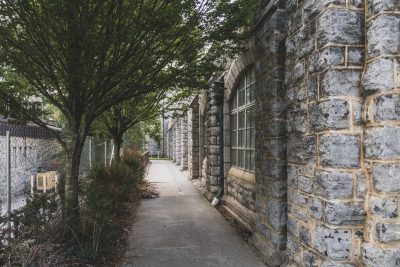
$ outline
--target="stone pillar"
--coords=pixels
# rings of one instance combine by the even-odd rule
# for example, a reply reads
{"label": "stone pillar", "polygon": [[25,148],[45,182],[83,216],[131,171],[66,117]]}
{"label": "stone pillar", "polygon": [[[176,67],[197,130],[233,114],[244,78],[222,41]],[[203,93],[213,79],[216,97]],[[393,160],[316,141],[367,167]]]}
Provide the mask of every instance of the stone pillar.
{"label": "stone pillar", "polygon": [[364,110],[366,122],[365,134],[365,167],[367,171],[367,198],[365,206],[368,214],[364,236],[365,242],[363,246],[363,263],[367,266],[397,266],[400,262],[400,221],[399,216],[400,186],[400,2],[393,0],[367,0],[368,5],[366,22],[367,36],[366,67],[364,77],[364,88],[366,97]]}
{"label": "stone pillar", "polygon": [[282,266],[285,260],[287,204],[286,171],[286,128],[285,109],[284,72],[285,62],[284,52],[286,20],[284,5],[285,1],[263,1],[265,5],[259,11],[255,33],[255,53],[256,99],[255,107],[256,135],[255,173],[257,188],[255,205],[256,213],[255,223],[256,231],[251,238],[250,242],[258,249],[269,266]]}
{"label": "stone pillar", "polygon": [[299,266],[359,266],[364,222],[366,215],[364,205],[364,179],[362,153],[363,131],[361,117],[361,109],[363,100],[361,92],[361,78],[363,62],[364,36],[364,12],[363,1],[293,1],[287,1],[288,25],[288,33],[286,43],[286,72],[287,128],[288,134],[287,149],[288,171],[288,236],[287,251],[290,261]]}
{"label": "stone pillar", "polygon": [[181,120],[181,166],[180,170],[182,171],[186,171],[188,168],[188,120],[187,113],[186,113],[182,115]]}
{"label": "stone pillar", "polygon": [[175,124],[176,126],[175,143],[175,161],[176,165],[180,165],[181,163],[182,150],[181,137],[181,118],[178,118]]}
{"label": "stone pillar", "polygon": [[190,179],[199,179],[199,156],[200,158],[199,151],[200,151],[199,144],[199,108],[198,97],[196,96],[192,103],[190,108],[188,111],[188,164]]}
{"label": "stone pillar", "polygon": [[212,85],[207,94],[206,116],[207,146],[207,181],[206,183],[208,191],[214,194],[218,193],[221,185],[220,182],[220,146],[222,143],[220,139],[220,110],[222,103],[221,98],[223,97],[220,93],[216,87],[216,85]]}
{"label": "stone pillar", "polygon": [[177,129],[176,123],[177,122],[175,122],[172,127],[172,133],[171,144],[172,158],[172,162],[175,163],[176,161],[176,155],[177,151],[176,146],[176,136],[177,132],[176,127]]}

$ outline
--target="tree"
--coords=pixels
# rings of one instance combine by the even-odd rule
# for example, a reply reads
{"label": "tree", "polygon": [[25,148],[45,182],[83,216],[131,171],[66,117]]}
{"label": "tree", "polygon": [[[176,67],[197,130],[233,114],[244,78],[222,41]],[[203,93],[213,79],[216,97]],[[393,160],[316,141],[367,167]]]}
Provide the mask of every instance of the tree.
{"label": "tree", "polygon": [[[2,60],[23,76],[34,89],[34,93],[45,99],[61,111],[67,122],[65,136],[58,136],[58,139],[65,149],[67,161],[65,183],[65,195],[64,212],[66,224],[75,233],[79,227],[78,176],[79,164],[83,145],[91,124],[100,114],[126,99],[148,93],[153,87],[148,83],[153,80],[168,83],[180,76],[187,75],[191,61],[196,61],[202,46],[197,26],[196,6],[189,1],[182,2],[172,1],[126,1],[122,0],[106,1],[91,0],[87,1],[73,0],[68,1],[54,0],[39,0],[23,1],[5,0],[0,3],[0,16],[2,20],[0,30],[0,44],[2,51]],[[6,100],[15,110],[21,109],[27,111],[14,96],[2,91],[1,97]],[[28,119],[38,123],[40,118],[24,112]]]}
{"label": "tree", "polygon": [[155,93],[153,92],[143,96],[135,98],[132,98],[120,104],[113,107],[109,110],[100,115],[94,123],[93,126],[94,131],[103,135],[109,136],[113,140],[114,148],[115,161],[120,162],[120,152],[123,141],[123,137],[126,132],[138,123],[147,121],[159,116],[161,109],[161,101],[165,99],[161,89],[161,93]]}
{"label": "tree", "polygon": [[[66,151],[66,167],[64,213],[66,224],[71,233],[79,230],[78,171],[83,144],[93,121],[104,112],[127,99],[138,97],[163,87],[177,86],[181,88],[188,88],[197,86],[207,71],[212,70],[208,64],[207,50],[214,51],[203,47],[227,47],[223,45],[212,45],[211,38],[217,36],[214,26],[206,35],[210,22],[229,20],[229,13],[234,10],[228,1],[208,1],[128,0],[0,0],[0,57],[7,67],[28,82],[29,88],[25,95],[0,89],[0,97],[7,105],[25,119],[34,122],[50,131],[40,117],[29,111],[29,107],[21,104],[19,94],[28,100],[30,96],[39,98],[57,108],[65,118],[66,127],[62,134],[51,131]],[[215,40],[221,42],[221,36]],[[236,19],[234,25],[239,25]]]}

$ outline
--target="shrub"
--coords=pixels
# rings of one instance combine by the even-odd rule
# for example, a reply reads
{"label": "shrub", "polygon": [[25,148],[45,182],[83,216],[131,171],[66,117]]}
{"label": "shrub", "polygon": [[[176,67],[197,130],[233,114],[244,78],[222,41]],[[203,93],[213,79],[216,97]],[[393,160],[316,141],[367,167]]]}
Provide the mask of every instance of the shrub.
{"label": "shrub", "polygon": [[128,149],[124,150],[123,155],[121,159],[121,163],[125,164],[130,169],[140,182],[143,181],[144,177],[145,167],[145,163],[143,158],[139,151],[134,149]]}

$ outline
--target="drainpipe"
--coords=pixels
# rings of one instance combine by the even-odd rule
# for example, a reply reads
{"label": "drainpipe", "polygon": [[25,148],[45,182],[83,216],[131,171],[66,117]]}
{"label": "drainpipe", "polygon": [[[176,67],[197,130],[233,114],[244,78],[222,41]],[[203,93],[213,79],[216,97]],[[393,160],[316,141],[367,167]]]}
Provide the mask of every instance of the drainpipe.
{"label": "drainpipe", "polygon": [[221,203],[222,198],[224,194],[224,131],[223,133],[224,125],[223,126],[224,119],[223,121],[224,115],[223,109],[224,99],[224,84],[222,81],[218,80],[214,82],[215,97],[216,95],[219,99],[220,110],[219,111],[219,125],[220,129],[219,133],[220,149],[220,175],[219,179],[220,189],[216,196],[214,198],[212,202],[212,206],[216,206]]}

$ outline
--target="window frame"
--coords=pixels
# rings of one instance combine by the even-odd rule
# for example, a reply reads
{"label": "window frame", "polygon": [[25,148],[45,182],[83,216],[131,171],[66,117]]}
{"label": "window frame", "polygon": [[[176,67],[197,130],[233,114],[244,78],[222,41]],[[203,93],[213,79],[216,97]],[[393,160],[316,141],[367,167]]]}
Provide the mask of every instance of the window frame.
{"label": "window frame", "polygon": [[250,172],[255,172],[255,94],[254,96],[255,89],[255,85],[254,68],[250,68],[241,76],[235,91],[232,93],[231,102],[231,110],[230,114],[231,120],[231,166]]}

